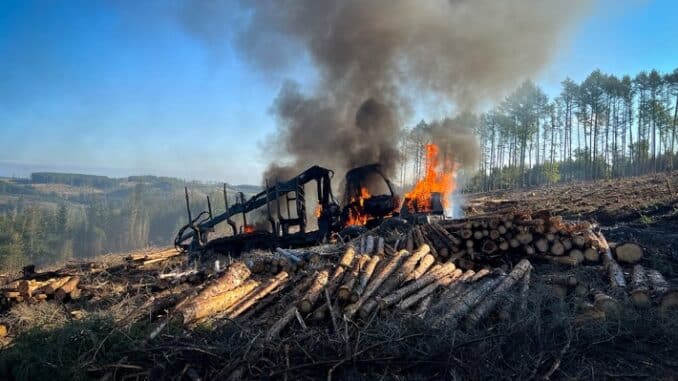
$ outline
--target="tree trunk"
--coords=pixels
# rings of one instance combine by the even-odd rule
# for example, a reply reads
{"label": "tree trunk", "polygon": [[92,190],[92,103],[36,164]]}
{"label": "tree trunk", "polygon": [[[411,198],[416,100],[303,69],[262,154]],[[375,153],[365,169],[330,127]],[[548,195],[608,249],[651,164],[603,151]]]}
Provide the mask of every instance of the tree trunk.
{"label": "tree trunk", "polygon": [[328,270],[317,271],[313,282],[303,298],[299,301],[298,306],[299,311],[303,313],[308,313],[312,311],[314,305],[318,299],[321,293],[328,281]]}
{"label": "tree trunk", "polygon": [[532,269],[532,265],[527,259],[523,259],[512,270],[491,293],[480,302],[469,314],[466,321],[468,327],[472,327],[476,325],[488,315],[495,307],[500,297],[502,297],[521,279]]}
{"label": "tree trunk", "polygon": [[[272,279],[248,295],[246,299],[242,300],[228,309],[228,317],[232,319],[236,318],[257,302],[268,295],[277,288],[286,282],[289,276],[288,272],[282,271]],[[325,274],[325,279],[328,277]]]}
{"label": "tree trunk", "polygon": [[182,316],[184,324],[188,324],[213,315],[225,310],[240,300],[245,296],[257,288],[261,284],[255,280],[247,280],[241,286],[210,298],[206,299],[201,299],[197,298],[189,301],[178,307],[176,311],[178,315]]}
{"label": "tree trunk", "polygon": [[406,298],[399,303],[397,307],[404,310],[409,308],[418,302],[426,297],[430,296],[434,291],[440,287],[446,287],[459,279],[462,274],[462,269],[456,269],[450,274],[440,278],[438,280],[431,283],[414,294]]}
{"label": "tree trunk", "polygon": [[363,293],[356,302],[346,307],[344,310],[345,315],[350,319],[357,313],[359,308],[369,299],[376,290],[397,268],[400,264],[404,256],[405,251],[401,251],[396,253],[368,285]]}
{"label": "tree trunk", "polygon": [[640,265],[635,265],[633,269],[631,284],[631,299],[634,304],[638,307],[644,308],[648,306],[650,302],[649,293],[649,281],[644,268]]}

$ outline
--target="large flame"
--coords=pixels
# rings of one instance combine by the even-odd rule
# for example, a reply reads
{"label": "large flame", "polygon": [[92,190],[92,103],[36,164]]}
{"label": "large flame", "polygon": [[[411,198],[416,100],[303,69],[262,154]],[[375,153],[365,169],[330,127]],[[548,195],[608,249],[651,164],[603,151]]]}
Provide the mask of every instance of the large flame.
{"label": "large flame", "polygon": [[456,164],[451,160],[447,160],[439,158],[439,147],[434,144],[426,144],[425,173],[423,178],[418,181],[410,192],[406,193],[405,200],[411,210],[424,211],[432,211],[432,194],[436,192],[440,194],[442,203],[445,209],[449,209],[449,197],[454,191],[456,187],[455,178]]}
{"label": "large flame", "polygon": [[348,212],[348,216],[347,225],[365,225],[370,217],[367,213],[364,212],[364,201],[372,196],[366,187],[361,187],[359,196],[355,196],[351,198],[350,203],[357,206],[349,208]]}

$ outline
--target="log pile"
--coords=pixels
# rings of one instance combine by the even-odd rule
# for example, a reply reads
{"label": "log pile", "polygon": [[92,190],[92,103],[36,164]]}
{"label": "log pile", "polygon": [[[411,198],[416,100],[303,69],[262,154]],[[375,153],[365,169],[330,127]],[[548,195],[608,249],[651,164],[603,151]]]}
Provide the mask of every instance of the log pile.
{"label": "log pile", "polygon": [[174,248],[170,248],[162,251],[147,253],[137,253],[129,255],[125,258],[128,262],[129,266],[134,267],[138,267],[142,268],[150,265],[157,264],[161,263],[181,255],[181,252]]}
{"label": "log pile", "polygon": [[[634,243],[610,244],[596,226],[586,222],[573,223],[545,213],[531,214],[514,212],[421,224],[369,230],[344,244],[334,245],[331,252],[320,252],[314,248],[250,252],[224,266],[213,266],[214,259],[200,268],[173,249],[129,255],[122,264],[99,269],[90,266],[78,270],[30,274],[3,287],[5,305],[21,302],[35,303],[53,300],[59,304],[78,300],[96,305],[107,291],[116,290],[122,300],[127,295],[148,294],[149,313],[139,312],[137,317],[150,316],[156,325],[153,335],[158,335],[171,319],[178,318],[187,328],[208,321],[220,324],[254,319],[265,326],[267,341],[279,337],[292,326],[326,325],[336,332],[347,320],[359,325],[375,315],[405,314],[428,320],[432,326],[466,329],[483,324],[488,318],[509,319],[527,308],[527,296],[535,280],[546,285],[554,297],[576,296],[583,320],[602,319],[614,312],[618,304],[628,300],[639,308],[659,307],[662,312],[674,309],[678,303],[678,294],[669,281],[643,261],[642,248]],[[597,274],[599,283],[577,278],[576,268],[586,267]]]}
{"label": "log pile", "polygon": [[80,281],[80,277],[76,276],[62,276],[58,277],[41,280],[39,279],[22,279],[13,281],[5,285],[2,289],[3,300],[4,304],[27,302],[31,303],[48,300],[68,301],[73,300],[77,300],[80,298],[82,289],[78,288]]}

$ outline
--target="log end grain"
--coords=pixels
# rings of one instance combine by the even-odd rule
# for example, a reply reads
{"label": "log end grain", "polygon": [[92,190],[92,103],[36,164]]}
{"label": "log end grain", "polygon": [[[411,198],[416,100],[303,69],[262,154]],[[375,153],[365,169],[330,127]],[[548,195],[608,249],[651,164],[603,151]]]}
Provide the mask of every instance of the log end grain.
{"label": "log end grain", "polygon": [[617,261],[625,263],[629,263],[633,264],[639,262],[643,255],[643,251],[642,247],[634,243],[625,243],[620,245],[616,246],[615,250],[615,254]]}

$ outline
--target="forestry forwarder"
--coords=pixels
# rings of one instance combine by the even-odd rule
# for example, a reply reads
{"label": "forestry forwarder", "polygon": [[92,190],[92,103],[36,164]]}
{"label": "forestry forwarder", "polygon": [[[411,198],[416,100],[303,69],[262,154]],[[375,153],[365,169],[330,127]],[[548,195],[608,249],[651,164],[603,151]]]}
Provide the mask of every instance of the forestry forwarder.
{"label": "forestry forwarder", "polygon": [[[186,205],[189,223],[182,227],[176,235],[174,244],[179,249],[193,253],[211,250],[217,252],[227,254],[236,254],[254,248],[295,247],[309,246],[328,240],[333,233],[341,232],[348,225],[346,219],[348,208],[356,205],[347,204],[343,210],[332,193],[331,181],[334,171],[318,166],[313,166],[292,179],[269,186],[267,181],[266,188],[246,201],[242,191],[237,194],[235,204],[229,207],[225,184],[223,189],[226,212],[213,216],[210,199],[207,197],[208,210],[202,211],[193,219],[189,204],[188,190],[185,189]],[[377,164],[373,164],[353,169],[347,173],[346,184],[348,192],[364,175],[379,175],[386,183],[390,194],[373,196],[365,201],[365,209],[374,212],[372,223],[379,223],[381,219],[397,209],[399,202],[398,197],[394,194],[391,182],[385,177]],[[317,230],[307,231],[307,213],[305,191],[305,185],[312,181],[316,182],[318,205],[316,209]],[[247,223],[247,213],[265,207],[267,229],[256,229]],[[215,226],[225,221],[231,228],[233,235],[209,240],[208,234],[215,231]],[[239,229],[232,217],[241,215],[242,225]]]}

